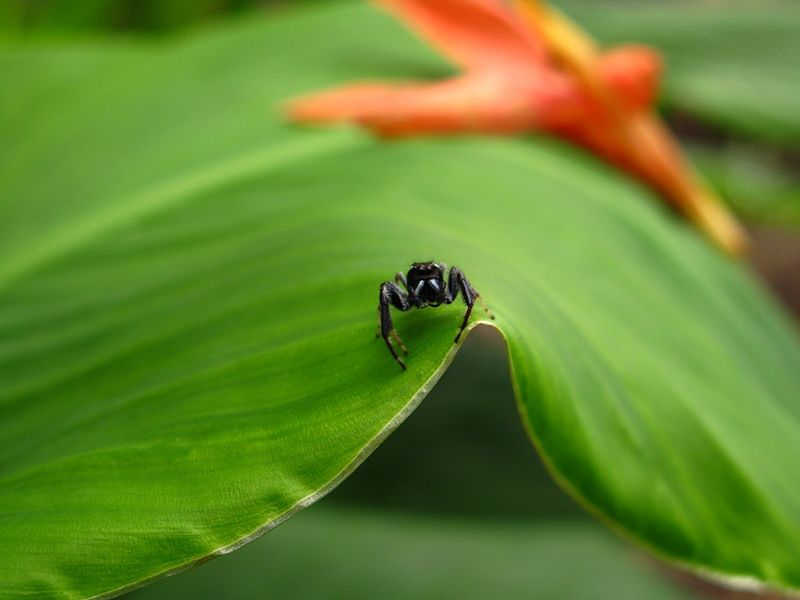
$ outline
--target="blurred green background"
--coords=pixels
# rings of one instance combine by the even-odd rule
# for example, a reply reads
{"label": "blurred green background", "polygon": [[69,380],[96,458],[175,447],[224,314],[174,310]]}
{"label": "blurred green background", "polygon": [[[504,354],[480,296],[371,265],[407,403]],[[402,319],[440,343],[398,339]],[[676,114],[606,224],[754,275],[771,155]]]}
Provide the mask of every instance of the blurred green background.
{"label": "blurred green background", "polygon": [[[239,551],[132,593],[135,598],[666,598],[746,598],[756,594],[727,592],[664,566],[620,540],[568,498],[547,475],[517,418],[503,342],[498,334],[480,328],[473,333],[445,377],[410,419],[331,495],[267,535]],[[767,143],[736,134],[677,110],[667,114],[708,179],[741,211],[754,234],[753,264],[786,304],[800,313],[800,142]],[[12,39],[25,36],[162,35],[255,11],[279,11],[316,0],[3,0],[0,4],[0,36]],[[692,10],[691,2],[682,2],[682,10]],[[734,41],[747,48],[748,39]]]}
{"label": "blurred green background", "polygon": [[279,0],[121,0],[4,0],[0,5],[0,27],[7,30],[20,31],[72,31],[76,30],[151,33],[168,31],[200,21],[216,18],[222,18],[245,10],[279,6],[286,3]]}

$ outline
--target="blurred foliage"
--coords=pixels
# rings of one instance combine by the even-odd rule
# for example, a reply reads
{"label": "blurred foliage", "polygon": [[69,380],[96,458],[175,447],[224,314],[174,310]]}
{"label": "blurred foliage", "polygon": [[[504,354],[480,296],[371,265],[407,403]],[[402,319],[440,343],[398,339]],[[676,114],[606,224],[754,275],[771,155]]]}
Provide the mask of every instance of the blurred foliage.
{"label": "blurred foliage", "polygon": [[[613,44],[632,42],[651,44],[663,52],[666,60],[665,103],[668,108],[675,106],[716,124],[746,135],[796,147],[800,145],[800,101],[795,91],[800,87],[800,71],[784,57],[795,54],[800,18],[800,7],[790,0],[770,0],[760,5],[744,0],[732,0],[724,4],[667,0],[644,2],[629,0],[553,0],[556,4],[604,43]],[[169,31],[192,23],[259,8],[280,8],[332,0],[7,0],[0,5],[0,31],[66,31],[70,30]]]}
{"label": "blurred foliage", "polygon": [[488,598],[554,600],[678,600],[692,597],[690,593],[669,582],[653,565],[594,524],[562,522],[537,522],[495,523],[477,520],[401,516],[384,511],[346,511],[314,506],[232,556],[221,557],[179,576],[166,578],[128,596],[133,600],[180,599],[215,600],[221,598],[236,600],[263,599],[322,599],[327,598],[412,600],[453,598],[483,600]]}
{"label": "blurred foliage", "polygon": [[162,31],[169,30],[212,17],[239,12],[247,8],[282,4],[279,0],[78,0],[4,0],[0,5],[0,29],[27,31],[99,30],[103,29],[149,31]]}
{"label": "blurred foliage", "polygon": [[786,155],[773,147],[746,144],[732,140],[727,140],[715,145],[697,144],[688,146],[689,154],[708,179],[730,202],[738,213],[754,223],[800,227],[800,167],[795,158]]}
{"label": "blurred foliage", "polygon": [[555,0],[568,14],[605,44],[643,43],[652,45],[663,54],[665,61],[663,101],[668,111],[677,108],[738,136],[796,148],[800,145],[800,70],[793,58],[800,53],[800,3],[793,0],[769,0],[762,2],[743,0],[727,0],[723,2],[639,2],[628,0]]}

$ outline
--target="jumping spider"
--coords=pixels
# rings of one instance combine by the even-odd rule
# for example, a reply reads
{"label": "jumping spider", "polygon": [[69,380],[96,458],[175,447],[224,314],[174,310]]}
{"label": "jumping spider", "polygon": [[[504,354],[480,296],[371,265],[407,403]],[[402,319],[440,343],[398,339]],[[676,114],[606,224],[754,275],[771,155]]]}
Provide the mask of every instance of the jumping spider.
{"label": "jumping spider", "polygon": [[[437,307],[443,304],[450,304],[455,301],[460,290],[467,308],[464,318],[453,343],[458,343],[461,335],[466,327],[476,299],[480,300],[487,314],[493,319],[495,318],[479,294],[472,286],[458,267],[451,268],[445,285],[445,272],[447,268],[444,264],[431,261],[426,262],[413,263],[406,276],[399,272],[395,275],[394,283],[387,281],[380,284],[379,305],[379,331],[375,337],[382,336],[393,357],[404,370],[407,366],[398,355],[391,340],[396,341],[406,356],[408,351],[393,326],[389,308],[393,306],[402,311],[407,311],[413,308]],[[398,283],[402,284],[406,291],[398,287]]]}

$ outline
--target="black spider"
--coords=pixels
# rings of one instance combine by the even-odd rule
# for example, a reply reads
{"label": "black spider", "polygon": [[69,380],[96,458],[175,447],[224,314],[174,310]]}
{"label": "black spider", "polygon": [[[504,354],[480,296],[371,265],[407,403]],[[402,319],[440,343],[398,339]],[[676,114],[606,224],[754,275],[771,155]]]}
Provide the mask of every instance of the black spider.
{"label": "black spider", "polygon": [[[395,276],[395,283],[387,281],[381,284],[379,298],[379,331],[376,337],[382,336],[391,354],[402,368],[406,370],[406,365],[396,352],[390,338],[397,342],[406,356],[408,351],[393,326],[389,308],[393,306],[402,311],[430,306],[434,307],[455,302],[460,290],[463,296],[467,309],[454,342],[457,343],[466,327],[476,299],[480,300],[487,314],[493,319],[495,318],[488,308],[478,292],[472,287],[460,269],[455,266],[451,268],[445,286],[445,264],[430,262],[413,263],[406,277],[399,271]],[[399,287],[396,283],[401,283],[406,291]]]}

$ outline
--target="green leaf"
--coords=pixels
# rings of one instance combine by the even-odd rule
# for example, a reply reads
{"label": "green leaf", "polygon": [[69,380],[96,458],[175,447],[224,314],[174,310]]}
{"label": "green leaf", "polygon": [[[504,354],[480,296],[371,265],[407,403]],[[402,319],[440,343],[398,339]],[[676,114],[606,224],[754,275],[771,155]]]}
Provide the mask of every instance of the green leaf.
{"label": "green leaf", "polygon": [[464,308],[456,305],[397,316],[397,327],[411,349],[408,372],[401,372],[374,333],[378,284],[415,260],[434,258],[461,266],[498,315],[496,323],[507,340],[515,389],[524,422],[554,475],[577,498],[615,528],[664,555],[694,567],[800,588],[800,491],[792,478],[800,445],[800,345],[789,321],[742,269],[720,255],[634,184],[573,149],[545,141],[462,139],[383,144],[349,131],[315,132],[289,128],[277,118],[277,103],[290,95],[354,78],[424,76],[443,67],[393,22],[362,5],[348,4],[238,25],[162,46],[100,43],[7,46],[0,61],[0,414],[0,596],[86,596],[118,592],[239,547],[317,499],[344,478],[423,398],[457,350],[451,342]]}
{"label": "green leaf", "polygon": [[776,0],[757,4],[744,0],[728,0],[723,5],[714,3],[656,2],[555,0],[570,16],[606,44],[647,43],[658,49],[665,57],[664,101],[668,107],[685,111],[732,132],[796,147],[800,144],[800,72],[794,59],[800,51],[800,4],[787,0]]}
{"label": "green leaf", "polygon": [[391,590],[391,598],[406,599],[454,597],[463,598],[556,598],[567,600],[590,598],[685,600],[691,596],[669,584],[647,563],[592,524],[564,522],[547,523],[466,521],[442,518],[416,518],[385,512],[362,512],[314,509],[299,516],[272,534],[229,557],[220,558],[178,577],[168,578],[132,595],[136,600],[192,598],[251,598],[266,595],[285,598],[322,598],[327,597],[370,598],[380,594],[377,590]]}
{"label": "green leaf", "polygon": [[410,419],[378,448],[362,466],[327,498],[326,502],[451,517],[460,516],[465,518],[539,520],[592,518],[557,486],[542,463],[531,451],[530,440],[521,424],[509,375],[505,340],[495,327],[479,327],[471,333],[444,375]]}

